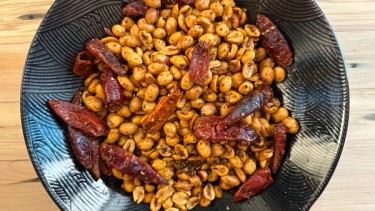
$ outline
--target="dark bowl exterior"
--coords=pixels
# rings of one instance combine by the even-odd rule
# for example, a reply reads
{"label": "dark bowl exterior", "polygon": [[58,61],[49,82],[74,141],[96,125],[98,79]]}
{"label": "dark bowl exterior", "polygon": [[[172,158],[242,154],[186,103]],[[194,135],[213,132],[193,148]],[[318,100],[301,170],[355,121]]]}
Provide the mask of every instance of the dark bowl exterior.
{"label": "dark bowl exterior", "polygon": [[[349,89],[343,59],[333,31],[321,10],[313,0],[281,0],[277,1],[267,0],[235,1],[241,7],[248,8],[248,15],[250,22],[254,21],[255,14],[261,12],[269,16],[284,34],[290,43],[294,53],[294,63],[287,69],[288,73],[286,81],[275,86],[284,105],[299,122],[302,130],[296,135],[289,136],[287,151],[279,172],[276,176],[274,184],[253,198],[236,204],[232,202],[233,192],[226,192],[222,199],[216,200],[206,210],[308,210],[320,195],[331,177],[341,154],[345,139],[349,115]],[[54,2],[42,23],[32,43],[25,67],[22,84],[21,103],[21,115],[25,141],[32,161],[41,181],[52,198],[62,210],[148,210],[148,204],[135,205],[130,196],[121,189],[121,181],[111,177],[107,177],[95,182],[89,173],[79,166],[67,141],[65,125],[53,115],[46,102],[51,99],[70,100],[73,94],[82,84],[82,79],[74,75],[71,71],[76,53],[84,49],[84,43],[93,38],[100,38],[104,36],[103,28],[119,22],[122,16],[122,8],[126,2],[115,0],[77,1],[73,0],[62,0]]]}

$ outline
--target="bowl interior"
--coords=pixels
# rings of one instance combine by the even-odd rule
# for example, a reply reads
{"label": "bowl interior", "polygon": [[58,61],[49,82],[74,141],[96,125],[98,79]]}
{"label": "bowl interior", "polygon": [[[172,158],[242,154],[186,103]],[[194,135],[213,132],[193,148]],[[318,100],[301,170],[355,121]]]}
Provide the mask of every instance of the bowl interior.
{"label": "bowl interior", "polygon": [[[320,195],[331,177],[341,153],[346,134],[349,110],[349,92],[345,69],[341,53],[333,32],[324,15],[313,0],[241,0],[235,2],[241,7],[247,8],[249,21],[253,21],[256,13],[261,12],[269,16],[283,33],[291,45],[294,53],[294,62],[287,70],[288,74],[285,82],[276,86],[283,104],[300,123],[301,129],[297,135],[288,137],[287,151],[274,183],[255,197],[237,204],[232,203],[233,192],[225,192],[223,198],[215,201],[207,210],[307,210]],[[79,1],[72,0],[54,1],[32,43],[25,67],[22,85],[21,108],[22,124],[26,143],[31,159],[42,182],[51,197],[62,210],[148,210],[147,204],[137,205],[131,201],[131,197],[120,188],[122,182],[111,177],[105,177],[95,183],[89,173],[78,165],[67,142],[64,124],[53,115],[46,103],[49,99],[70,100],[76,89],[82,85],[82,79],[74,75],[71,71],[76,53],[84,49],[84,44],[90,39],[104,37],[103,29],[121,21],[124,2],[113,0]]]}

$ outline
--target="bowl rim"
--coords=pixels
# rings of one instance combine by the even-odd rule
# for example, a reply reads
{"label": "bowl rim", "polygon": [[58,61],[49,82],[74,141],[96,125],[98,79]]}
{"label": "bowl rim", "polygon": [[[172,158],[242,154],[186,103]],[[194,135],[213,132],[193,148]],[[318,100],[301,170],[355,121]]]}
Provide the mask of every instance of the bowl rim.
{"label": "bowl rim", "polygon": [[[307,0],[314,3],[314,5],[322,16],[321,18],[326,22],[328,28],[333,34],[333,38],[337,45],[335,47],[338,56],[343,65],[342,69],[345,74],[344,87],[347,89],[343,96],[343,101],[346,103],[343,107],[343,116],[341,123],[339,138],[340,143],[338,147],[337,152],[327,173],[312,195],[312,199],[307,202],[301,210],[309,210],[316,201],[321,195],[331,179],[337,166],[341,156],[342,155],[348,128],[350,108],[350,92],[345,60],[336,35],[326,16],[318,5],[315,0]],[[37,38],[43,25],[49,17],[49,15],[61,1],[54,1],[46,13],[36,31],[30,44],[30,46],[26,57],[21,80],[20,99],[20,111],[22,128],[25,144],[33,166],[44,188],[55,203],[61,210],[68,209],[65,205],[53,190],[48,185],[47,179],[43,173],[32,149],[29,132],[25,118],[25,93],[24,89],[25,83],[25,78],[27,62],[30,58],[30,55],[33,45]]]}

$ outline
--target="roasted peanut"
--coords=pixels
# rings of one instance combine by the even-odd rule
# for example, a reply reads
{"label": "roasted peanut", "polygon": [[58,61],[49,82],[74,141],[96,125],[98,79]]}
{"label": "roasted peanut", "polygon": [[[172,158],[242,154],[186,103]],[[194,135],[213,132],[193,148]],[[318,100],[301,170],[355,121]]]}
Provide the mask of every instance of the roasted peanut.
{"label": "roasted peanut", "polygon": [[198,175],[194,175],[190,177],[189,176],[189,181],[192,185],[194,187],[200,187],[202,186],[202,182],[199,176]]}
{"label": "roasted peanut", "polygon": [[199,140],[196,146],[197,146],[197,151],[201,156],[205,158],[209,157],[211,153],[210,142],[209,140],[205,140],[201,139],[203,140]]}
{"label": "roasted peanut", "polygon": [[142,109],[145,113],[149,114],[147,113],[151,113],[151,111],[155,108],[156,104],[155,102],[149,102],[145,100],[142,102]]}
{"label": "roasted peanut", "polygon": [[230,162],[234,168],[242,168],[243,166],[243,164],[241,160],[238,156],[233,156],[235,157],[229,158],[229,160]]}
{"label": "roasted peanut", "polygon": [[122,186],[122,187],[125,191],[129,193],[133,192],[133,191],[135,188],[135,186],[131,180],[124,180]]}
{"label": "roasted peanut", "polygon": [[230,32],[229,28],[225,23],[221,22],[220,22],[216,24],[215,27],[215,31],[219,36],[224,37],[228,36],[229,32]]}
{"label": "roasted peanut", "polygon": [[87,94],[87,96],[83,98],[83,101],[85,105],[88,109],[92,111],[97,112],[101,111],[103,107],[103,103],[102,100],[94,96]]}
{"label": "roasted peanut", "polygon": [[244,170],[246,174],[251,175],[255,172],[256,168],[256,163],[253,159],[249,158],[249,160],[248,158],[244,164],[243,170]]}
{"label": "roasted peanut", "polygon": [[129,79],[127,76],[118,76],[117,79],[120,84],[125,90],[129,91],[133,91],[135,88],[133,84]]}
{"label": "roasted peanut", "polygon": [[289,113],[287,109],[283,107],[280,107],[277,111],[271,114],[271,116],[272,120],[276,123],[280,122],[284,119],[288,117]]}
{"label": "roasted peanut", "polygon": [[125,119],[121,116],[117,114],[113,113],[112,113],[107,116],[107,120],[106,123],[109,128],[115,128],[119,127],[119,126],[124,120]]}
{"label": "roasted peanut", "polygon": [[220,112],[221,116],[224,116],[229,113],[229,112],[232,108],[232,105],[228,103],[223,103],[220,108]]}
{"label": "roasted peanut", "polygon": [[136,47],[140,47],[142,44],[141,40],[138,37],[138,33],[137,36],[132,35],[128,35],[122,36],[119,38],[119,41],[122,46],[126,46],[134,48]]}
{"label": "roasted peanut", "polygon": [[133,67],[137,66],[142,64],[143,62],[142,58],[137,53],[133,52],[130,52],[126,53],[123,57],[128,63],[130,65]]}
{"label": "roasted peanut", "polygon": [[204,30],[202,26],[200,25],[193,25],[193,26],[189,28],[188,35],[189,35],[194,38],[199,38],[204,32]]}
{"label": "roasted peanut", "polygon": [[220,80],[219,83],[219,90],[224,93],[226,93],[230,91],[231,90],[232,82],[232,78],[230,76],[226,76]]}
{"label": "roasted peanut", "polygon": [[178,191],[187,192],[185,191],[189,191],[193,188],[192,187],[191,183],[185,180],[180,180],[182,181],[179,181],[174,184],[174,189],[175,187]]}
{"label": "roasted peanut", "polygon": [[292,117],[287,117],[282,120],[282,123],[286,129],[288,133],[293,134],[297,133],[299,130],[299,125],[296,119]]}
{"label": "roasted peanut", "polygon": [[208,9],[210,4],[210,0],[196,0],[194,4],[197,9],[202,11],[203,10]]}
{"label": "roasted peanut", "polygon": [[215,192],[213,187],[211,183],[207,183],[203,190],[203,196],[209,200],[211,201],[215,199]]}
{"label": "roasted peanut", "polygon": [[160,86],[166,86],[172,82],[173,80],[173,76],[171,72],[169,71],[164,71],[160,73],[157,77],[157,81]]}
{"label": "roasted peanut", "polygon": [[255,49],[255,56],[254,60],[255,62],[259,62],[263,61],[266,57],[267,54],[265,48],[261,47],[259,47]]}
{"label": "roasted peanut", "polygon": [[216,165],[212,167],[212,170],[215,171],[217,175],[221,177],[227,175],[229,171],[228,167],[224,165],[218,164],[220,165]]}
{"label": "roasted peanut", "polygon": [[278,66],[273,69],[274,71],[274,81],[278,83],[280,83],[284,81],[286,76],[286,74],[285,69],[279,66]]}
{"label": "roasted peanut", "polygon": [[185,16],[183,14],[179,14],[177,18],[178,25],[183,31],[187,32],[188,30],[188,28],[185,23]]}
{"label": "roasted peanut", "polygon": [[121,135],[118,129],[119,128],[111,128],[109,131],[105,140],[106,143],[114,143],[119,139]]}
{"label": "roasted peanut", "polygon": [[177,43],[177,47],[181,50],[185,50],[190,47],[192,47],[194,44],[194,38],[192,36],[188,35],[185,35],[183,36],[179,39]]}
{"label": "roasted peanut", "polygon": [[168,17],[167,21],[166,22],[165,29],[167,33],[167,35],[171,35],[172,34],[177,30],[177,22],[176,18],[172,17]]}
{"label": "roasted peanut", "polygon": [[244,37],[242,33],[238,31],[230,31],[228,35],[225,37],[226,41],[230,43],[239,45],[240,44],[244,41]]}
{"label": "roasted peanut", "polygon": [[260,76],[263,81],[265,85],[269,85],[272,84],[272,83],[274,79],[275,74],[274,70],[270,67],[264,67],[264,68],[260,70]]}
{"label": "roasted peanut", "polygon": [[242,95],[239,93],[235,91],[232,90],[225,93],[225,101],[228,103],[233,104],[237,103],[241,98],[242,100]]}
{"label": "roasted peanut", "polygon": [[172,197],[173,202],[177,204],[186,204],[188,200],[189,197],[188,196],[185,192],[176,192]]}
{"label": "roasted peanut", "polygon": [[159,50],[159,53],[170,56],[178,54],[180,51],[180,50],[177,46],[173,45],[169,45],[169,46],[164,47]]}
{"label": "roasted peanut", "polygon": [[[151,34],[147,32],[142,30],[142,32],[141,30],[138,36],[141,41],[143,45],[147,50],[151,50],[153,47],[153,39]],[[141,51],[140,56],[144,54]]]}
{"label": "roasted peanut", "polygon": [[147,4],[146,5],[152,8],[159,8],[161,5],[161,0],[145,0],[143,1]]}
{"label": "roasted peanut", "polygon": [[223,8],[223,12],[222,16],[223,20],[228,20],[232,17],[233,13],[233,10],[231,6],[227,5]]}
{"label": "roasted peanut", "polygon": [[186,208],[189,210],[193,209],[196,205],[198,205],[200,201],[200,197],[199,196],[196,196],[192,197],[188,199],[186,204]]}
{"label": "roasted peanut", "polygon": [[133,201],[137,203],[138,204],[142,202],[144,198],[145,194],[145,191],[143,186],[138,186],[134,188],[133,193]]}
{"label": "roasted peanut", "polygon": [[239,93],[243,94],[244,95],[248,94],[249,93],[253,90],[253,84],[251,82],[247,81],[243,82],[245,83],[242,83],[238,89]]}
{"label": "roasted peanut", "polygon": [[188,150],[184,146],[180,144],[176,144],[174,147],[174,151],[176,155],[177,155],[179,159],[187,159],[189,156]]}
{"label": "roasted peanut", "polygon": [[205,103],[200,109],[201,115],[207,116],[214,115],[216,114],[217,110],[217,109],[214,103]]}
{"label": "roasted peanut", "polygon": [[192,107],[198,109],[200,109],[205,103],[205,101],[201,98],[197,98],[197,99],[190,101],[191,108]]}
{"label": "roasted peanut", "polygon": [[175,55],[170,58],[170,63],[171,63],[177,67],[178,68],[183,69],[187,68],[189,63],[188,62],[187,58],[185,56],[179,55]]}
{"label": "roasted peanut", "polygon": [[210,47],[217,46],[215,45],[219,44],[220,40],[217,40],[217,39],[215,35],[211,33],[207,33],[203,34],[203,35],[199,37],[199,41],[202,42],[207,42],[207,43]]}
{"label": "roasted peanut", "polygon": [[146,20],[145,18],[142,18],[137,21],[137,26],[138,24],[139,29],[149,33],[152,33],[154,31],[155,27],[153,24],[149,24]]}
{"label": "roasted peanut", "polygon": [[185,35],[185,33],[181,31],[178,31],[173,33],[169,36],[168,40],[169,44],[174,45],[176,45],[181,38]]}

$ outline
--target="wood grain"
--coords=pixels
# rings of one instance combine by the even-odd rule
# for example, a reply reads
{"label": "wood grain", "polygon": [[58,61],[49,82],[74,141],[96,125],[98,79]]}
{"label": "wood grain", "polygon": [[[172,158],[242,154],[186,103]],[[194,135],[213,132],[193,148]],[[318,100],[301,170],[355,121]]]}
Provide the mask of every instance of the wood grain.
{"label": "wood grain", "polygon": [[[375,144],[373,140],[375,124],[375,60],[375,0],[317,0],[317,4],[321,7],[335,31],[345,59],[350,86],[350,99],[351,103],[349,127],[343,153],[333,176],[325,190],[310,210],[375,210],[375,184],[373,180],[375,173]],[[53,1],[49,0],[18,1],[10,0],[1,0],[0,5],[0,83],[3,87],[0,96],[0,210],[59,210],[53,202],[38,179],[31,163],[24,143],[19,112],[20,87],[24,63],[30,44],[41,21]]]}

